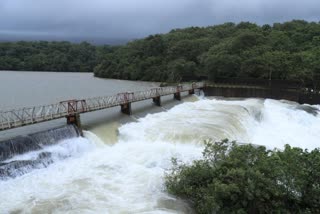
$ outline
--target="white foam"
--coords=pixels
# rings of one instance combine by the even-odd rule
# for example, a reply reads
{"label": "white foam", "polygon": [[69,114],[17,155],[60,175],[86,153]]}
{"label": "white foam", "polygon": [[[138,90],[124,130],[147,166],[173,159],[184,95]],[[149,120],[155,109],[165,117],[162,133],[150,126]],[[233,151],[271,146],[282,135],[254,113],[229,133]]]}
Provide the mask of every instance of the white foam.
{"label": "white foam", "polygon": [[46,169],[32,171],[28,174],[14,179],[2,182],[0,186],[0,190],[3,194],[0,195],[0,210],[11,211],[22,209],[26,212],[36,212],[37,210],[54,211],[58,213],[63,213],[71,209],[75,212],[85,212],[89,210],[102,213],[141,212],[156,212],[159,200],[169,198],[163,191],[163,179],[164,171],[171,167],[171,157],[175,156],[187,161],[191,158],[198,158],[201,154],[202,148],[192,145],[187,144],[181,145],[162,142],[163,143],[143,142],[130,141],[132,142],[122,142],[111,147],[109,146],[100,147],[79,157],[70,158],[53,164]]}
{"label": "white foam", "polygon": [[[181,104],[165,112],[148,115],[144,118],[140,118],[135,122],[124,125],[119,128],[119,142],[112,146],[106,145],[96,136],[90,132],[85,132],[86,139],[81,138],[73,139],[64,146],[52,147],[51,151],[56,154],[71,154],[70,158],[56,162],[45,169],[36,170],[17,178],[5,181],[0,181],[0,209],[3,213],[22,210],[26,213],[46,212],[63,213],[180,213],[186,212],[184,206],[175,206],[180,202],[165,193],[163,183],[164,172],[171,167],[171,157],[177,157],[184,161],[189,162],[200,157],[203,147],[201,143],[203,139],[212,138],[216,140],[228,138],[242,142],[266,145],[271,148],[283,148],[284,144],[288,143],[292,145],[310,149],[318,147],[317,142],[320,136],[320,117],[295,108],[297,104],[271,100],[263,100],[253,99],[233,101],[203,99],[197,102]],[[68,146],[78,144],[74,149]]]}
{"label": "white foam", "polygon": [[295,147],[299,147],[310,150],[320,147],[319,141],[320,137],[320,115],[315,116],[303,110],[296,109],[297,104],[291,104],[284,102],[273,100],[266,100],[262,112],[262,121],[254,126],[256,127],[251,127],[253,131],[249,132],[250,134],[251,142],[258,144],[265,145],[270,148],[277,148],[282,149],[286,143]]}
{"label": "white foam", "polygon": [[63,159],[67,157],[80,155],[81,154],[89,151],[92,147],[92,143],[86,139],[84,138],[73,138],[65,140],[64,140],[52,145],[45,145],[41,150],[33,151],[19,155],[17,155],[10,159],[3,161],[3,163],[8,163],[14,161],[33,160],[37,159],[37,158],[40,153],[47,152],[51,153],[54,160],[58,160]]}

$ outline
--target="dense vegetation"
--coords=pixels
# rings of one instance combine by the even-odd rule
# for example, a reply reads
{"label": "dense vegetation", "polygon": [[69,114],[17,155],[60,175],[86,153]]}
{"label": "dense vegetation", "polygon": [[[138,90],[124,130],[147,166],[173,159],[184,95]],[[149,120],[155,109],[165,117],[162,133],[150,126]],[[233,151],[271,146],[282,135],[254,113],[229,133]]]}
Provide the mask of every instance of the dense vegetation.
{"label": "dense vegetation", "polygon": [[73,44],[69,42],[48,42],[44,41],[34,42],[24,42],[12,42],[0,43],[0,70],[13,70],[36,71],[60,71],[83,72],[92,72],[94,68],[102,59],[105,54],[111,52],[112,48],[108,46],[100,46],[96,47],[88,43],[84,42],[77,44]]}
{"label": "dense vegetation", "polygon": [[320,23],[295,20],[290,22],[259,26],[255,24],[244,22],[238,24],[230,23],[202,28],[196,27],[173,30],[167,34],[149,36],[144,39],[136,40],[122,46],[93,46],[88,43],[72,44],[68,42],[30,42],[0,43],[0,70],[31,70],[92,72],[99,77],[127,79],[136,80],[167,81],[178,82],[182,80],[194,80],[206,75],[211,79],[222,77],[298,80],[316,88],[320,81]]}
{"label": "dense vegetation", "polygon": [[138,80],[169,81],[191,80],[203,75],[208,76],[211,80],[215,77],[230,77],[299,80],[315,85],[320,78],[320,23],[301,21],[293,21],[281,24],[277,23],[272,26],[268,25],[259,26],[255,24],[245,22],[238,24],[231,23],[203,28],[196,27],[174,30],[167,34],[150,36],[144,39],[134,41],[118,48],[112,53],[106,55],[103,61],[95,67],[95,75],[101,77],[116,78]]}
{"label": "dense vegetation", "polygon": [[169,192],[192,203],[197,213],[320,213],[320,151],[316,149],[310,152],[297,148],[292,148],[286,144],[284,151],[272,151],[268,150],[264,147],[255,147],[251,145],[238,145],[234,142],[224,141],[216,143],[206,142],[206,146],[203,154],[203,159],[194,161],[191,165],[187,165],[174,160],[174,166],[170,172],[166,175],[166,185]]}

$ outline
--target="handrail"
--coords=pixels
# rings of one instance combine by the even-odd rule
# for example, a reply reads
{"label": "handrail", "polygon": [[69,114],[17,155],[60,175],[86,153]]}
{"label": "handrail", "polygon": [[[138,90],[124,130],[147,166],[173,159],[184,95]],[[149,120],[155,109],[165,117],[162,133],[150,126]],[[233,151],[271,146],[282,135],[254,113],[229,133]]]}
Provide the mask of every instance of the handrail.
{"label": "handrail", "polygon": [[129,102],[137,102],[139,101],[172,94],[179,92],[182,92],[194,89],[200,89],[204,87],[204,83],[200,82],[186,85],[180,85],[176,87],[172,86],[168,87],[159,87],[144,91],[130,92],[120,93],[116,95],[107,96],[90,98],[86,99],[76,100],[63,101],[55,104],[22,108],[18,109],[14,109],[5,111],[0,111],[0,131],[3,130],[32,124],[56,119],[62,118],[67,116],[71,114],[79,114],[109,108],[116,106],[122,105]]}

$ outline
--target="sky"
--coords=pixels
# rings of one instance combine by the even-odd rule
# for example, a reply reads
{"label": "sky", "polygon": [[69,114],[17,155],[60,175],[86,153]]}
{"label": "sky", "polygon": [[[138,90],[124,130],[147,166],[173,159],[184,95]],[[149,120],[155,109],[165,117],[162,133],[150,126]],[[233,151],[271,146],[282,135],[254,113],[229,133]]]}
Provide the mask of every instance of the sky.
{"label": "sky", "polygon": [[131,40],[129,39],[141,38],[151,34],[168,32],[172,29],[194,26],[206,26],[220,24],[226,22],[235,22],[248,21],[260,24],[271,24],[275,22],[282,22],[294,19],[303,19],[309,21],[320,21],[320,0],[0,0],[0,40],[42,40],[46,39],[53,40],[68,40],[79,41],[84,40],[96,42]]}

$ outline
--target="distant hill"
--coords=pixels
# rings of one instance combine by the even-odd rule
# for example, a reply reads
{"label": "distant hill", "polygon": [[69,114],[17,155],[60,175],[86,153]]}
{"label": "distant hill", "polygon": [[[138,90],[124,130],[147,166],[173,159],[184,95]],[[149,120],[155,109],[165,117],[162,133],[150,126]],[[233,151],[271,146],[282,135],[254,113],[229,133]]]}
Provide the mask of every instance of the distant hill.
{"label": "distant hill", "polygon": [[[4,42],[0,43],[0,70],[64,71],[83,72],[94,72],[95,76],[109,78],[114,78],[136,80],[177,82],[187,80],[196,80],[206,76],[211,80],[217,78],[249,78],[266,79],[297,80],[310,87],[319,88],[320,76],[320,23],[300,20],[295,20],[288,22],[260,26],[246,21],[238,24],[230,23],[206,27],[193,27],[182,29],[176,29],[166,34],[159,34],[128,42],[124,40],[96,40],[94,45],[87,42],[78,43],[83,38],[73,38],[72,42],[50,42],[44,41]],[[104,42],[112,45],[99,45]]]}
{"label": "distant hill", "polygon": [[118,47],[112,52],[104,56],[103,60],[95,68],[95,75],[101,77],[140,80],[163,81],[172,81],[195,80],[202,76],[208,76],[212,81],[216,78],[253,78],[266,79],[297,80],[311,87],[318,88],[320,80],[320,23],[295,20],[294,21],[260,26],[246,21],[238,24],[230,23],[206,27],[194,27],[172,30],[169,34],[153,35],[143,39],[133,41],[124,46]]}
{"label": "distant hill", "polygon": [[100,38],[94,37],[64,37],[44,36],[30,36],[24,35],[24,36],[3,34],[1,35],[0,33],[0,42],[8,42],[29,41],[52,41],[50,42],[56,41],[54,42],[67,41],[72,43],[76,43],[87,42],[91,44],[98,45],[123,45],[132,40],[132,38],[108,38],[98,37]]}

